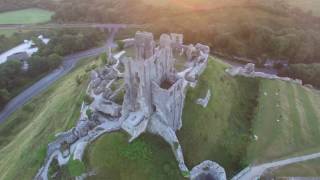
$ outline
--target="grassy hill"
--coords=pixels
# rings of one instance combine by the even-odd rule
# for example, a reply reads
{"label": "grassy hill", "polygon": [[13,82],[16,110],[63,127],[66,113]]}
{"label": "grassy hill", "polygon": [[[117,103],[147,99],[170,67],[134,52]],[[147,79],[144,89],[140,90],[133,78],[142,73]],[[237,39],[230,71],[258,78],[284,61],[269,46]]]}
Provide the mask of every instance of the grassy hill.
{"label": "grassy hill", "polygon": [[[191,168],[206,159],[216,161],[225,167],[229,177],[250,163],[270,161],[298,154],[305,154],[319,150],[319,121],[320,93],[300,86],[284,82],[259,79],[235,78],[227,75],[224,70],[229,66],[215,58],[211,58],[208,67],[200,78],[198,86],[188,91],[183,116],[183,128],[177,133],[183,148],[187,165]],[[45,156],[46,144],[51,141],[56,133],[67,130],[74,125],[79,113],[80,104],[83,99],[86,83],[77,86],[75,79],[77,75],[82,74],[89,61],[84,61],[71,73],[56,83],[48,90],[34,99],[20,110],[12,115],[5,123],[0,125],[0,179],[30,179],[35,175]],[[114,133],[103,136],[91,144],[85,153],[85,166],[88,171],[94,170],[98,173],[90,179],[100,179],[105,176],[114,179],[180,179],[181,176],[170,148],[161,138],[150,135],[144,135],[131,144],[127,144],[128,138],[124,133]],[[195,103],[197,98],[204,97],[209,88],[213,94],[207,108],[203,108]]]}
{"label": "grassy hill", "polygon": [[253,123],[253,134],[258,135],[258,140],[251,143],[248,150],[248,158],[250,162],[264,162],[279,159],[297,154],[303,154],[313,149],[315,151],[320,149],[320,133],[319,129],[320,119],[320,93],[316,91],[294,84],[277,81],[261,80],[260,90],[259,103]]}
{"label": "grassy hill", "polygon": [[[182,129],[179,133],[179,138],[181,141],[184,152],[187,165],[192,167],[207,159],[216,161],[226,168],[229,176],[246,165],[243,159],[246,153],[247,146],[251,138],[251,122],[256,104],[256,100],[259,89],[258,82],[254,79],[248,79],[240,77],[234,78],[228,75],[224,71],[228,66],[216,59],[211,59],[207,68],[201,77],[198,86],[194,89],[189,89],[186,100],[183,115],[183,125]],[[212,96],[207,108],[203,108],[195,103],[197,99],[205,96],[208,89],[212,91]]]}
{"label": "grassy hill", "polygon": [[21,109],[16,112],[4,123],[0,125],[0,180],[25,179],[32,179],[35,175],[42,164],[45,157],[47,144],[53,140],[56,133],[67,130],[74,126],[75,123],[78,118],[81,104],[83,100],[87,84],[86,82],[78,86],[75,80],[77,75],[84,73],[85,66],[89,60],[86,60],[73,71],[69,74],[57,82],[51,87],[43,93],[36,97],[28,103]]}
{"label": "grassy hill", "polygon": [[[220,63],[211,61],[208,68],[200,79],[199,85],[196,89],[189,91],[183,116],[183,126],[182,130],[179,134],[185,152],[187,164],[192,166],[206,159],[212,159],[220,163],[231,173],[237,170],[247,164],[263,162],[267,162],[278,159],[299,154],[305,154],[319,150],[320,136],[319,126],[320,124],[320,92],[303,87],[295,84],[278,81],[259,79],[232,78],[226,75],[223,70],[226,66]],[[210,102],[207,109],[203,109],[194,103],[197,98],[204,96],[209,87],[213,93],[213,98]],[[257,135],[257,139],[253,138]]]}

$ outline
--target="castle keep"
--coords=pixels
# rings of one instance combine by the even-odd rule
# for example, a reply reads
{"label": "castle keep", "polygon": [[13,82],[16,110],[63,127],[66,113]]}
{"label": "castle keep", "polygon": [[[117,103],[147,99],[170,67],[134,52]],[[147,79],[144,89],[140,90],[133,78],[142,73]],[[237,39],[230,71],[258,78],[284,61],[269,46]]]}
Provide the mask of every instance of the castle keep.
{"label": "castle keep", "polygon": [[140,128],[140,125],[147,124],[153,113],[157,113],[168,126],[175,130],[180,129],[182,125],[181,118],[185,96],[183,90],[183,79],[177,75],[174,65],[173,50],[172,48],[173,42],[170,36],[165,34],[161,35],[160,39],[159,46],[155,48],[155,42],[151,33],[142,32],[138,32],[135,37],[135,59],[129,58],[124,58],[125,70],[125,87],[126,91],[125,100],[123,104],[123,114],[130,117],[124,123],[123,128],[135,138],[146,129],[146,125]]}

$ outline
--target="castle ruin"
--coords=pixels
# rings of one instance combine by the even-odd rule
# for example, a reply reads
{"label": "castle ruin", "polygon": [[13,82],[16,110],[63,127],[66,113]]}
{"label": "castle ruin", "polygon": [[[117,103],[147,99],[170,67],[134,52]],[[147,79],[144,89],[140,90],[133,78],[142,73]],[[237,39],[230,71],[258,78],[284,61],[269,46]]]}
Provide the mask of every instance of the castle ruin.
{"label": "castle ruin", "polygon": [[[187,88],[196,86],[198,78],[207,66],[210,47],[200,44],[194,45],[183,45],[183,35],[179,34],[161,34],[159,42],[156,42],[152,33],[146,32],[137,32],[134,38],[123,40],[124,47],[129,48],[134,48],[135,53],[134,57],[127,57],[113,56],[113,60],[114,64],[95,70],[91,74],[91,81],[88,88],[87,93],[93,100],[93,102],[83,104],[81,111],[81,117],[76,127],[65,133],[58,134],[57,140],[49,144],[47,156],[45,164],[39,171],[35,179],[45,179],[50,164],[53,158],[57,158],[60,164],[66,163],[72,155],[74,159],[82,159],[83,153],[86,146],[103,134],[115,131],[123,130],[131,136],[129,143],[137,138],[143,133],[151,133],[162,137],[171,147],[179,166],[180,171],[187,177],[194,179],[200,179],[203,175],[217,177],[222,180],[226,179],[224,169],[214,162],[207,161],[194,168],[190,172],[185,163],[182,148],[176,135],[176,131],[181,129],[183,124],[182,117]],[[175,67],[177,61],[175,54],[186,58],[187,62],[183,71],[178,72]],[[210,89],[208,91],[207,97],[199,103],[205,107],[210,99]],[[115,97],[119,95],[121,91],[125,92],[122,103],[116,102]],[[69,148],[65,153],[60,151],[63,144],[68,144]],[[120,79],[123,79],[122,83],[114,89],[110,88]],[[124,66],[124,73],[118,67],[121,65]]]}

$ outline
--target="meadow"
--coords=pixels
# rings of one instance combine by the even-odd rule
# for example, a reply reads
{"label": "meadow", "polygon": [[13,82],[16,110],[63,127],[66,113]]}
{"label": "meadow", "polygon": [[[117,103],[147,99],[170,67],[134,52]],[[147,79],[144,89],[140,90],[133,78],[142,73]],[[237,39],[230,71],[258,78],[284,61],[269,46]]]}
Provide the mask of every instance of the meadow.
{"label": "meadow", "polygon": [[[0,13],[0,24],[33,24],[42,23],[50,21],[52,16],[55,13],[47,10],[35,8],[29,8],[31,9],[27,9],[12,11],[4,12]],[[12,34],[17,31],[11,30],[0,30],[0,34],[8,36],[12,35]]]}

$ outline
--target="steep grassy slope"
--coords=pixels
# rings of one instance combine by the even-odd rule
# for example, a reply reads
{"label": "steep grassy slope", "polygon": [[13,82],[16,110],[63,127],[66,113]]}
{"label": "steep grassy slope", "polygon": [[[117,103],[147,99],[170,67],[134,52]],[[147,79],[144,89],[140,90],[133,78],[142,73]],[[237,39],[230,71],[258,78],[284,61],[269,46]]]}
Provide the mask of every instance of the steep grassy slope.
{"label": "steep grassy slope", "polygon": [[[201,77],[198,86],[194,89],[189,89],[186,100],[183,115],[183,125],[182,129],[179,133],[179,135],[185,155],[186,163],[190,168],[207,159],[216,161],[226,168],[229,176],[246,165],[243,159],[246,153],[247,146],[250,140],[251,121],[256,104],[255,100],[258,93],[258,81],[254,79],[238,78],[234,78],[226,74],[224,71],[227,66],[219,61],[211,59],[207,68]],[[203,108],[195,103],[197,98],[203,98],[209,88],[212,92],[212,96],[207,108]]]}
{"label": "steep grassy slope", "polygon": [[258,138],[257,140],[252,142],[248,150],[248,161],[254,163],[267,162],[296,154],[303,154],[313,150],[319,150],[320,136],[319,126],[320,122],[320,93],[316,91],[308,89],[298,85],[278,81],[262,80],[260,86],[259,105],[253,123],[253,132]]}
{"label": "steep grassy slope", "polygon": [[75,80],[76,76],[84,73],[85,65],[89,62],[87,60],[69,74],[57,82],[45,92],[35,98],[21,109],[16,112],[4,123],[0,125],[0,179],[6,179],[10,180],[15,179],[32,179],[45,158],[46,153],[46,149],[48,142],[52,141],[56,133],[67,130],[73,126],[79,115],[80,108],[85,92],[87,84],[85,83],[78,85]]}

